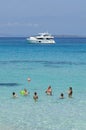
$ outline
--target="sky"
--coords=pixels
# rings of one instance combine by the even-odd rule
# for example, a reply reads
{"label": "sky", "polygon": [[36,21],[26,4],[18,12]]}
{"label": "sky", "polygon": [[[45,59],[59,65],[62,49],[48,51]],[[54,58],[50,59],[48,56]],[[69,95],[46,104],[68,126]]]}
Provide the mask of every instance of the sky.
{"label": "sky", "polygon": [[48,32],[55,35],[75,35],[86,36],[86,0],[0,0],[0,36],[27,36],[43,32]]}

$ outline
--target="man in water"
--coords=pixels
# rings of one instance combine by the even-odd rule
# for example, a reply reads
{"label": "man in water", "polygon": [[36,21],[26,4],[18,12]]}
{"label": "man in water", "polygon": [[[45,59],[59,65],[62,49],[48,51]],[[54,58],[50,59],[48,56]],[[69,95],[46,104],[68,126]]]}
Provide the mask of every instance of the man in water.
{"label": "man in water", "polygon": [[64,99],[64,94],[62,93],[61,92],[60,99]]}
{"label": "man in water", "polygon": [[73,92],[72,87],[69,87],[68,93],[68,97],[72,97]]}
{"label": "man in water", "polygon": [[33,98],[36,102],[38,98],[37,92],[34,92]]}
{"label": "man in water", "polygon": [[13,98],[14,98],[18,97],[16,93],[14,91],[12,94]]}

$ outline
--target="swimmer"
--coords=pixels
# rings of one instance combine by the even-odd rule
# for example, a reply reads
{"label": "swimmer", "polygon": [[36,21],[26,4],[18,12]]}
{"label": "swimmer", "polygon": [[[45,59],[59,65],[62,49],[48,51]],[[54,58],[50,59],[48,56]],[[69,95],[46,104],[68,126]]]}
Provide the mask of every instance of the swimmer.
{"label": "swimmer", "polygon": [[52,90],[50,85],[45,92],[47,95],[52,95]]}
{"label": "swimmer", "polygon": [[69,87],[68,93],[68,97],[72,97],[73,91],[72,92],[72,87]]}
{"label": "swimmer", "polygon": [[33,98],[36,102],[38,98],[37,92],[34,92]]}
{"label": "swimmer", "polygon": [[60,99],[64,99],[64,94],[62,93],[61,92]]}
{"label": "swimmer", "polygon": [[27,79],[29,83],[31,80],[30,78]]}
{"label": "swimmer", "polygon": [[24,88],[24,96],[27,96],[29,93],[26,88],[25,90]]}
{"label": "swimmer", "polygon": [[16,93],[14,91],[12,94],[13,98],[14,98],[18,97]]}

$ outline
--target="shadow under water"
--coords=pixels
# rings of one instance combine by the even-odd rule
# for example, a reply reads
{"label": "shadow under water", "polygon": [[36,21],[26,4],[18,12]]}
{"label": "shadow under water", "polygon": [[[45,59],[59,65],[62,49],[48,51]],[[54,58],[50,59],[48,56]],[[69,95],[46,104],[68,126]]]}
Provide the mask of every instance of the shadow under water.
{"label": "shadow under water", "polygon": [[2,86],[6,86],[9,87],[7,86],[11,87],[15,86],[19,86],[21,84],[15,83],[0,83],[0,87]]}

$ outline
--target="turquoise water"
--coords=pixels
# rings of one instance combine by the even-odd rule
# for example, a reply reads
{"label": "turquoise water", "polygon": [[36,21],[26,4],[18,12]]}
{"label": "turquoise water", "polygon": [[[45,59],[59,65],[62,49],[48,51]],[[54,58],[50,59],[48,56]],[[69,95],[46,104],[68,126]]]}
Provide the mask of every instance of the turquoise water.
{"label": "turquoise water", "polygon": [[[43,44],[28,44],[25,38],[0,38],[0,113],[0,129],[3,130],[9,129],[8,130],[86,130],[86,103],[85,99],[86,93],[86,39],[82,38],[59,38],[55,39],[57,43],[53,45]],[[50,84],[52,86],[53,94],[52,96],[46,96],[45,91]],[[71,85],[73,89],[73,98],[69,99],[67,95],[67,90]],[[20,95],[20,91],[26,88],[31,93],[26,97]],[[33,97],[33,93],[36,91],[38,94],[39,98],[37,102],[34,102]],[[18,98],[14,99],[12,97],[12,92],[14,91],[18,94]],[[63,92],[65,97],[63,100],[59,99],[60,93]],[[31,79],[31,83],[27,81],[28,77],[32,78]]]}

